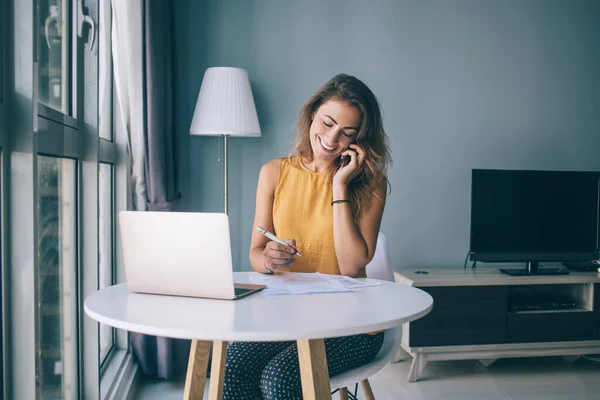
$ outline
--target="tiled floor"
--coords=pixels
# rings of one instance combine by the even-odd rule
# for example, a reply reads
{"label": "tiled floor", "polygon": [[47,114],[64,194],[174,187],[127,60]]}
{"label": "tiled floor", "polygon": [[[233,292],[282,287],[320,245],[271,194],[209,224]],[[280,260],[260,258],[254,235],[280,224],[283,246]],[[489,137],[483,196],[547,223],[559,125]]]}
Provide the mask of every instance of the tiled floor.
{"label": "tiled floor", "polygon": [[[486,369],[477,361],[457,361],[429,362],[425,368],[422,379],[416,383],[408,383],[406,379],[411,361],[395,364],[390,364],[369,380],[377,400],[496,400],[505,399],[584,400],[600,399],[600,364],[581,359],[570,364],[558,357],[541,358],[513,359],[499,360]],[[135,399],[152,400],[160,400],[182,399],[183,381],[171,382],[145,381],[136,395]]]}

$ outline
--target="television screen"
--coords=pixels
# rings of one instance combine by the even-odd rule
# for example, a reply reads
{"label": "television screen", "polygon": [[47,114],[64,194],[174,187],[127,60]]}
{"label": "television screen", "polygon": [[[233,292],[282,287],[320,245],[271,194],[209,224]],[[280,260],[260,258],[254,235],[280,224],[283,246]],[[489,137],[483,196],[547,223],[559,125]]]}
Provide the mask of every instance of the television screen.
{"label": "television screen", "polygon": [[590,172],[501,170],[473,169],[472,174],[471,227],[470,248],[472,260],[504,262],[523,261],[555,261],[590,260],[598,257],[599,195],[599,173]]}

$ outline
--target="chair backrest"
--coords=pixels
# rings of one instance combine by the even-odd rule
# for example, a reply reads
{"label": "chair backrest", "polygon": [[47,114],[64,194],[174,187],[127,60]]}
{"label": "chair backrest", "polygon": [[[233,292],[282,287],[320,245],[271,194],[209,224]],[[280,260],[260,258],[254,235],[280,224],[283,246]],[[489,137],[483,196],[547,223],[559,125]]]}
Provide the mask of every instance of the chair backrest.
{"label": "chair backrest", "polygon": [[376,357],[368,363],[354,368],[332,377],[330,381],[331,389],[336,389],[344,387],[351,387],[356,383],[369,378],[379,371],[391,361],[392,361],[401,346],[403,331],[402,325],[385,330],[384,340],[380,350]]}
{"label": "chair backrest", "polygon": [[368,278],[370,278],[388,281],[394,281],[393,271],[391,267],[388,242],[385,236],[382,232],[379,232],[374,256],[370,263],[366,267],[366,274]]}

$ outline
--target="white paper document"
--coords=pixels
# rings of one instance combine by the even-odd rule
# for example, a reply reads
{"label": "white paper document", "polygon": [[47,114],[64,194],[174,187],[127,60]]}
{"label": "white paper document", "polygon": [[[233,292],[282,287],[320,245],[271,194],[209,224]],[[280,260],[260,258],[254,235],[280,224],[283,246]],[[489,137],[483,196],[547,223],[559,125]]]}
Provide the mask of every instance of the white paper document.
{"label": "white paper document", "polygon": [[254,283],[267,285],[263,292],[268,295],[285,295],[300,294],[323,293],[348,292],[355,290],[372,286],[378,286],[378,282],[371,282],[367,283],[350,277],[337,275],[332,275],[317,273],[299,273],[285,272],[280,274],[268,275],[258,275],[251,278]]}

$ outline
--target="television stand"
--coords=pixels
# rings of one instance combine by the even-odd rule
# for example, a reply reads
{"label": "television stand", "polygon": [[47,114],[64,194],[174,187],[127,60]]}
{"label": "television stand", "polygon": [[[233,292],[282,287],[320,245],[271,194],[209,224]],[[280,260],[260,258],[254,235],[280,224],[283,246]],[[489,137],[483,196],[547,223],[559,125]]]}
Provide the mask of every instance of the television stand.
{"label": "television stand", "polygon": [[[510,276],[492,268],[465,269],[461,268],[422,268],[402,269],[394,273],[396,282],[416,287],[429,293],[434,299],[434,309],[423,318],[403,325],[402,351],[397,354],[397,360],[411,355],[413,359],[408,379],[411,383],[417,381],[428,361],[473,359],[482,361],[487,366],[494,359],[523,357],[564,356],[570,357],[591,354],[600,354],[600,275],[596,272],[572,272],[568,275],[552,276],[533,275],[523,276]],[[429,274],[422,274],[425,269]]]}
{"label": "television stand", "polygon": [[500,272],[512,276],[520,276],[543,275],[568,275],[569,273],[566,269],[557,267],[541,268],[539,267],[539,263],[536,261],[531,261],[527,263],[526,268],[520,269],[500,269]]}

